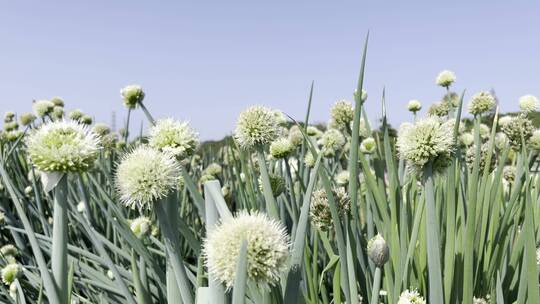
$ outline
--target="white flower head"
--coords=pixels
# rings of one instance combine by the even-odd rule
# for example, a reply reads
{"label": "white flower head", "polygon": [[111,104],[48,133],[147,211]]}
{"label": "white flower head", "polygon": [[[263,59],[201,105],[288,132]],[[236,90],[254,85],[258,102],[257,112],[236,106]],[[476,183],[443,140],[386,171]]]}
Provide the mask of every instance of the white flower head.
{"label": "white flower head", "polygon": [[535,129],[531,120],[522,114],[517,116],[512,116],[506,124],[501,125],[501,129],[504,134],[508,137],[510,144],[512,148],[517,149],[521,148],[522,144],[522,139],[524,139],[526,144],[532,135]]}
{"label": "white flower head", "polygon": [[248,279],[260,287],[265,289],[278,283],[281,275],[287,266],[286,262],[289,255],[289,237],[284,226],[278,221],[271,219],[265,214],[257,212],[250,213],[241,210],[236,216],[225,219],[213,230],[209,234],[204,243],[204,254],[209,272],[229,289],[233,286],[236,276],[236,271],[239,253],[244,239],[247,243],[247,271]]}
{"label": "white flower head", "polygon": [[285,125],[287,122],[287,118],[286,116],[281,110],[275,109],[273,112],[275,116],[276,121],[278,124],[279,125]]}
{"label": "white flower head", "polygon": [[27,126],[31,124],[35,121],[36,117],[33,113],[23,113],[20,117],[20,121],[23,126]]}
{"label": "white flower head", "polygon": [[120,92],[124,102],[124,104],[127,108],[132,109],[142,102],[145,96],[145,94],[141,86],[132,84],[134,85],[129,85],[124,87]]}
{"label": "white flower head", "polygon": [[86,208],[86,206],[84,202],[85,201],[80,201],[77,205],[77,212],[81,213],[85,212]]}
{"label": "white flower head", "polygon": [[419,294],[417,290],[406,290],[401,293],[401,294],[398,300],[397,304],[426,304],[426,302],[424,298]]}
{"label": "white flower head", "polygon": [[511,122],[512,118],[511,116],[503,116],[499,118],[498,121],[499,126],[504,127],[502,126],[509,124],[507,123]]}
{"label": "white flower head", "polygon": [[[328,231],[333,229],[333,225],[328,196],[324,189],[319,189],[314,191],[313,190],[310,206],[310,217],[312,224],[322,231]],[[343,216],[350,211],[350,199],[344,187],[332,188],[332,195],[336,204],[337,210],[340,216]]]}
{"label": "white flower head", "polygon": [[291,144],[295,147],[302,145],[304,138],[302,133],[298,125],[293,125],[289,130],[288,134],[288,138]]}
{"label": "white flower head", "polygon": [[211,163],[204,169],[203,173],[206,174],[213,176],[218,176],[222,171],[222,166],[216,163]]}
{"label": "white flower head", "polygon": [[188,122],[182,122],[171,119],[164,119],[162,120],[158,120],[155,125],[150,129],[149,145],[154,148],[170,153],[180,160],[192,156],[199,144],[198,134],[191,128]]}
{"label": "white flower head", "polygon": [[407,109],[411,112],[415,113],[421,110],[422,106],[420,101],[418,100],[410,100],[407,106]]}
{"label": "white flower head", "polygon": [[239,145],[243,148],[247,150],[266,145],[270,143],[277,138],[280,133],[279,124],[277,120],[274,111],[268,108],[261,106],[251,106],[239,115],[234,137]]}
{"label": "white flower head", "polygon": [[361,142],[360,147],[360,151],[366,154],[371,154],[375,152],[376,146],[376,142],[374,138],[372,137],[368,137]]}
{"label": "white flower head", "polygon": [[322,136],[318,141],[318,143],[321,147],[321,151],[325,157],[333,157],[336,153],[338,151],[343,149],[346,143],[346,140],[343,134],[339,130],[333,129],[329,129],[324,132]]}
{"label": "white flower head", "polygon": [[4,284],[9,285],[15,281],[15,280],[19,275],[22,270],[22,268],[19,264],[13,263],[9,263],[11,264],[7,264],[1,271],[1,274],[2,280]]}
{"label": "white flower head", "polygon": [[177,188],[180,178],[180,167],[174,156],[146,146],[140,146],[132,151],[123,156],[116,172],[116,186],[119,193],[121,201],[128,207],[132,208],[147,209],[151,208],[152,203],[167,196],[172,190]]}
{"label": "white flower head", "polygon": [[453,137],[454,121],[450,120],[445,122],[440,119],[433,117],[429,117],[418,121],[412,125],[407,125],[401,128],[398,136],[397,145],[399,153],[404,159],[408,161],[409,166],[420,173],[426,164],[431,161],[433,166],[434,172],[444,168],[448,165],[455,148],[455,142]]}
{"label": "white flower head", "polygon": [[290,138],[279,138],[271,143],[270,148],[270,154],[276,159],[282,159],[286,158],[291,155],[295,148],[289,139]]}
{"label": "white flower head", "polygon": [[53,111],[54,105],[51,101],[47,100],[38,100],[34,102],[32,106],[34,112],[37,117],[41,118],[48,114],[49,114]]}
{"label": "white flower head", "polygon": [[143,238],[150,233],[151,228],[152,224],[149,218],[142,216],[131,221],[130,226],[131,231],[134,233],[137,238],[141,239]]}
{"label": "white flower head", "polygon": [[447,88],[449,87],[455,82],[456,78],[455,74],[451,71],[447,70],[442,70],[438,75],[436,79],[436,84],[442,87],[446,87]]}
{"label": "white flower head", "polygon": [[467,132],[462,134],[461,133],[460,139],[461,143],[466,146],[468,147],[474,143],[474,135],[469,132]]}
{"label": "white flower head", "polygon": [[488,112],[492,110],[496,105],[496,101],[492,94],[486,91],[482,91],[474,95],[471,100],[468,106],[468,110],[470,114],[475,115],[480,115]]}
{"label": "white flower head", "polygon": [[536,129],[532,134],[529,140],[529,146],[533,149],[538,151],[539,149],[540,151],[540,129]]}
{"label": "white flower head", "polygon": [[346,129],[350,124],[353,120],[354,116],[354,108],[351,102],[343,99],[336,102],[331,110],[331,118],[333,123],[340,129]]}
{"label": "white flower head", "polygon": [[540,102],[535,96],[531,95],[524,95],[526,96],[522,96],[519,100],[519,106],[521,111],[525,113],[528,113],[537,111],[540,107]]}
{"label": "white flower head", "polygon": [[345,170],[337,174],[335,178],[336,184],[340,186],[344,186],[348,184],[349,183],[350,175],[349,171]]}
{"label": "white flower head", "polygon": [[50,171],[67,172],[80,172],[88,170],[93,164],[98,155],[100,145],[98,136],[86,126],[74,121],[56,121],[43,124],[40,128],[30,134],[26,140],[29,156],[34,165],[41,171],[52,172]]}

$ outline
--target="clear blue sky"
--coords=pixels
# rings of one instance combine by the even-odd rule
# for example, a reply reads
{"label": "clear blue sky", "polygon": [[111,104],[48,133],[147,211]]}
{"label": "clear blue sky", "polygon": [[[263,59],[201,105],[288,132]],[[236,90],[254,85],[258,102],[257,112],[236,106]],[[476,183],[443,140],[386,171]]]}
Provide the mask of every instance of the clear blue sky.
{"label": "clear blue sky", "polygon": [[[20,113],[30,110],[31,100],[61,96],[67,102],[67,109],[79,108],[95,117],[97,121],[110,122],[111,111],[116,111],[118,124],[122,124],[125,114],[118,91],[126,84],[137,83],[142,85],[147,93],[146,104],[155,117],[173,117],[190,121],[204,139],[218,138],[233,131],[238,112],[251,104],[262,104],[281,109],[294,117],[303,118],[310,82],[315,81],[313,119],[323,122],[327,121],[329,108],[337,99],[350,97],[357,80],[362,46],[367,30],[371,32],[367,63],[365,86],[369,94],[367,106],[372,123],[380,116],[380,99],[382,88],[386,86],[390,120],[395,124],[410,118],[404,107],[409,99],[420,99],[425,106],[439,99],[444,91],[434,85],[434,78],[441,69],[451,69],[457,74],[457,90],[467,89],[468,97],[476,91],[495,89],[504,111],[517,110],[517,99],[524,94],[540,95],[540,4],[532,2],[474,1],[407,1],[412,3],[395,3],[374,1],[196,1],[4,1],[0,6],[0,111],[13,110]],[[143,119],[138,112],[135,118],[137,127]]]}

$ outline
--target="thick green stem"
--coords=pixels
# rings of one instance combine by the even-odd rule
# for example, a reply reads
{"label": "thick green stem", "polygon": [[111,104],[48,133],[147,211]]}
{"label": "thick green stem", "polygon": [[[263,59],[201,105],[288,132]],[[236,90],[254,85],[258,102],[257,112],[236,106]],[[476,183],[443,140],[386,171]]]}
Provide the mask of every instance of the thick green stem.
{"label": "thick green stem", "polygon": [[[212,187],[216,188],[221,189],[218,181],[213,180],[205,183],[204,185],[205,199],[205,203],[206,207],[205,209],[206,227],[207,235],[214,229],[219,222],[220,216],[215,202],[211,193]],[[208,283],[210,298],[212,303],[217,304],[221,304],[225,303],[225,288],[212,274],[208,273]]]}
{"label": "thick green stem", "polygon": [[164,204],[174,203],[166,199],[155,203],[156,213],[163,235],[168,258],[174,272],[175,276],[182,299],[184,304],[193,304],[193,298],[191,293],[191,289],[183,262],[179,241],[175,236],[174,230],[175,228],[171,227],[168,214]]}
{"label": "thick green stem", "polygon": [[379,303],[378,298],[379,298],[379,294],[381,279],[381,269],[380,267],[376,267],[375,272],[373,284],[371,299],[370,303],[373,304],[377,304]]}
{"label": "thick green stem", "polygon": [[265,156],[262,148],[257,148],[257,154],[260,171],[263,189],[263,193],[265,198],[267,211],[270,216],[278,220],[279,220],[279,215],[275,198],[272,192],[272,190],[268,170],[267,171]]}
{"label": "thick green stem", "polygon": [[127,145],[129,134],[129,128],[131,112],[133,110],[129,109],[128,110],[126,122],[125,128],[124,141]]}
{"label": "thick green stem", "polygon": [[52,258],[51,265],[53,277],[60,299],[60,304],[67,304],[68,298],[68,270],[67,255],[68,233],[68,217],[67,212],[68,208],[67,203],[68,187],[66,174],[60,180],[54,190],[54,207],[53,224],[52,247]]}
{"label": "thick green stem", "polygon": [[440,251],[439,244],[439,230],[436,211],[434,186],[432,166],[432,162],[428,162],[424,171],[425,177],[426,205],[426,224],[427,244],[428,266],[429,290],[429,303],[443,303],[443,293],[441,269]]}

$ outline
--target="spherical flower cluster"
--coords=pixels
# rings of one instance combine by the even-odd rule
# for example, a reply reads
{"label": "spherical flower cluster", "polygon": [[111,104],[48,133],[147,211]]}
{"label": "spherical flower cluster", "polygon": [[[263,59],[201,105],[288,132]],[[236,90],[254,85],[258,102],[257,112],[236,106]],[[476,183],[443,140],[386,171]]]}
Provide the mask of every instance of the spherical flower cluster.
{"label": "spherical flower cluster", "polygon": [[47,100],[36,100],[38,101],[34,101],[32,107],[34,112],[37,117],[41,118],[45,116],[46,115],[51,113],[54,107],[54,105],[51,101]]}
{"label": "spherical flower cluster", "polygon": [[473,297],[473,304],[488,304],[490,303],[489,298],[490,297],[484,298],[479,298]]}
{"label": "spherical flower cluster", "polygon": [[15,263],[11,263],[7,265],[1,270],[1,272],[2,280],[5,285],[9,285],[14,282],[22,270],[20,265]]}
{"label": "spherical flower cluster", "polygon": [[9,122],[5,122],[4,125],[4,130],[8,132],[11,131],[17,130],[19,127],[18,123],[15,121],[11,121]]}
{"label": "spherical flower cluster", "polygon": [[145,96],[145,94],[141,86],[137,85],[129,85],[125,87],[120,91],[120,92],[124,102],[124,104],[127,108],[132,109],[142,102]]}
{"label": "spherical flower cluster", "polygon": [[308,136],[312,137],[317,139],[321,137],[323,133],[320,129],[315,126],[309,126],[306,128],[306,132]]}
{"label": "spherical flower cluster", "polygon": [[516,172],[517,170],[515,166],[505,166],[503,169],[503,177],[507,182],[512,183],[514,182],[516,176]]}
{"label": "spherical flower cluster", "polygon": [[346,140],[342,133],[335,129],[329,129],[323,133],[322,137],[318,141],[318,143],[321,147],[321,151],[325,157],[333,157],[336,153],[336,152],[340,150],[345,146]]}
{"label": "spherical flower cluster", "polygon": [[279,134],[279,126],[274,113],[272,110],[262,106],[252,106],[240,114],[238,119],[234,137],[240,146],[245,149],[251,149],[267,145],[277,138]]}
{"label": "spherical flower cluster", "polygon": [[83,115],[80,119],[79,121],[84,124],[87,125],[91,125],[93,121],[93,118],[91,116],[87,115]]}
{"label": "spherical flower cluster", "polygon": [[33,123],[36,118],[36,116],[32,113],[23,113],[20,117],[20,121],[23,126],[27,126]]}
{"label": "spherical flower cluster", "polygon": [[170,153],[180,160],[192,156],[199,144],[199,139],[197,134],[190,126],[187,122],[182,122],[171,119],[165,119],[161,120],[158,120],[154,126],[150,130],[149,145],[154,148]]}
{"label": "spherical flower cluster", "polygon": [[481,115],[490,111],[495,107],[496,101],[492,94],[486,91],[482,91],[474,95],[471,100],[468,106],[468,110],[470,114],[475,115]]}
{"label": "spherical flower cluster", "polygon": [[249,280],[262,288],[275,285],[279,282],[280,276],[287,266],[286,262],[289,255],[289,238],[283,225],[278,221],[271,219],[265,214],[256,212],[252,213],[241,211],[234,217],[227,218],[213,230],[209,234],[205,241],[203,250],[209,272],[229,289],[233,286],[236,276],[238,257],[243,241],[247,241],[247,275]]}
{"label": "spherical flower cluster", "polygon": [[[313,190],[310,206],[310,216],[312,224],[322,231],[326,231],[331,230],[333,226],[329,202],[327,194],[324,189]],[[344,187],[342,187],[332,189],[332,193],[339,215],[343,216],[349,212],[350,208],[350,199]]]}
{"label": "spherical flower cluster", "polygon": [[436,84],[442,87],[446,87],[447,88],[453,84],[455,82],[456,78],[455,74],[451,71],[447,70],[442,70],[438,75],[436,79]]}
{"label": "spherical flower cluster", "polygon": [[474,135],[469,132],[461,134],[460,139],[460,140],[463,145],[468,147],[474,143]]}
{"label": "spherical flower cluster", "polygon": [[308,168],[313,168],[315,165],[316,160],[312,153],[308,152],[304,157],[304,162]]}
{"label": "spherical flower cluster", "polygon": [[538,129],[534,131],[529,140],[529,145],[532,149],[536,150],[540,150],[540,130]]}
{"label": "spherical flower cluster", "polygon": [[130,226],[131,231],[134,233],[137,238],[141,239],[148,235],[151,229],[151,224],[152,224],[149,218],[142,216],[131,221]]}
{"label": "spherical flower cluster", "polygon": [[64,103],[63,99],[57,96],[51,99],[51,101],[55,106],[64,107],[65,104]]}
{"label": "spherical flower cluster", "polygon": [[491,130],[489,126],[483,123],[482,122],[479,126],[479,134],[482,139],[484,139],[484,140],[489,138],[491,134]]}
{"label": "spherical flower cluster", "polygon": [[406,290],[401,293],[401,294],[398,300],[397,304],[426,304],[426,302],[424,298],[419,294],[417,290]]}
{"label": "spherical flower cluster", "polygon": [[77,121],[81,120],[84,115],[84,113],[79,109],[75,109],[75,110],[70,111],[68,115],[69,119],[76,121]]}
{"label": "spherical flower cluster", "polygon": [[121,201],[128,207],[132,208],[147,209],[151,208],[152,203],[167,196],[171,191],[177,187],[180,176],[180,171],[179,164],[172,155],[157,150],[146,146],[140,146],[129,153],[123,155],[116,172],[116,186],[119,193]]}
{"label": "spherical flower cluster", "polygon": [[367,247],[368,256],[373,263],[379,268],[383,267],[385,263],[389,260],[389,248],[384,239],[380,234],[378,234],[369,240]]}
{"label": "spherical flower cluster", "polygon": [[[284,179],[280,175],[270,174],[269,177],[272,193],[274,197],[278,197],[280,195],[284,192],[286,188],[286,184]],[[261,177],[259,177],[258,180],[259,189],[262,193],[263,191],[263,183]]]}
{"label": "spherical flower cluster", "polygon": [[354,109],[353,104],[346,100],[340,100],[335,103],[331,110],[331,119],[339,129],[346,129],[354,118]]}
{"label": "spherical flower cluster", "polygon": [[534,132],[534,128],[532,123],[529,119],[522,115],[514,116],[508,122],[503,125],[501,125],[501,129],[508,138],[510,142],[511,147],[515,149],[520,149],[522,145],[522,138],[527,142]]}
{"label": "spherical flower cluster", "polygon": [[301,145],[302,145],[304,138],[302,133],[300,129],[297,125],[293,125],[289,130],[288,135],[289,142],[294,146],[292,147],[297,147]]}
{"label": "spherical flower cluster", "polygon": [[72,121],[57,121],[44,124],[34,132],[29,135],[26,141],[29,157],[38,170],[49,172],[53,171],[66,172],[79,172],[88,170],[93,164],[97,157],[100,146],[98,136],[87,127]]}
{"label": "spherical flower cluster", "polygon": [[524,95],[526,96],[522,96],[519,100],[519,106],[521,111],[525,113],[528,113],[537,111],[540,107],[540,102],[535,96],[531,95]]}
{"label": "spherical flower cluster", "polygon": [[428,110],[428,115],[438,117],[444,117],[448,115],[451,109],[450,110],[449,104],[443,101],[439,102],[437,102],[431,105]]}
{"label": "spherical flower cluster", "polygon": [[84,201],[80,201],[77,205],[76,207],[77,211],[77,212],[82,213],[86,211],[86,206]]}
{"label": "spherical flower cluster", "polygon": [[10,244],[6,244],[0,248],[0,255],[9,263],[15,263],[15,258],[19,255],[19,251],[18,250],[14,245]]}
{"label": "spherical flower cluster", "polygon": [[454,130],[454,120],[444,121],[433,117],[429,117],[418,121],[412,125],[404,125],[400,130],[397,142],[397,146],[400,156],[407,161],[410,168],[420,173],[428,162],[432,162],[433,170],[440,171],[448,166],[455,149],[455,142],[451,130]]}
{"label": "spherical flower cluster", "polygon": [[270,148],[270,154],[273,158],[278,159],[284,159],[290,156],[293,151],[294,151],[294,147],[291,143],[291,141],[287,138],[279,138],[271,143]]}
{"label": "spherical flower cluster", "polygon": [[453,92],[448,92],[443,98],[443,102],[444,102],[453,108],[457,108],[459,106],[460,102],[460,97],[457,93]]}
{"label": "spherical flower cluster", "polygon": [[276,121],[278,124],[279,125],[285,125],[287,122],[287,118],[285,114],[280,110],[274,109],[276,110],[272,110],[272,111],[274,114]]}
{"label": "spherical flower cluster", "polygon": [[368,137],[361,142],[360,147],[360,151],[366,154],[371,154],[375,152],[376,147],[376,143],[374,138],[370,137]]}
{"label": "spherical flower cluster", "polygon": [[500,132],[499,132],[495,134],[494,143],[495,147],[499,150],[503,150],[508,146],[509,142],[508,138],[504,133]]}
{"label": "spherical flower cluster", "polygon": [[344,186],[348,184],[349,183],[350,175],[349,171],[345,170],[337,174],[335,177],[336,184],[340,186]]}
{"label": "spherical flower cluster", "polygon": [[215,163],[211,163],[204,169],[203,173],[208,175],[217,176],[222,173],[222,168],[219,164]]}
{"label": "spherical flower cluster", "polygon": [[111,130],[106,124],[102,123],[97,123],[93,126],[92,131],[95,133],[100,136],[104,136],[110,133],[111,131]]}
{"label": "spherical flower cluster", "polygon": [[503,116],[499,118],[498,121],[499,126],[503,127],[505,125],[512,121],[512,116]]}
{"label": "spherical flower cluster", "polygon": [[408,103],[407,107],[408,111],[415,113],[421,110],[422,106],[420,101],[418,100],[410,100]]}
{"label": "spherical flower cluster", "polygon": [[15,117],[15,113],[11,111],[7,111],[6,113],[5,111],[4,118],[4,122],[8,122],[12,121]]}
{"label": "spherical flower cluster", "polygon": [[[488,154],[493,152],[487,148],[489,148],[489,144],[487,143],[482,144],[480,150],[479,169],[482,173],[487,163]],[[475,159],[476,159],[476,145],[471,145],[466,152],[466,162],[470,171],[472,171]],[[489,171],[491,171],[495,168],[496,162],[496,157],[492,156],[489,165]]]}
{"label": "spherical flower cluster", "polygon": [[208,181],[215,180],[217,179],[217,177],[213,175],[203,173],[199,179],[199,184],[202,185]]}
{"label": "spherical flower cluster", "polygon": [[62,119],[64,116],[64,108],[60,106],[54,106],[52,111],[51,116],[53,119],[58,120]]}

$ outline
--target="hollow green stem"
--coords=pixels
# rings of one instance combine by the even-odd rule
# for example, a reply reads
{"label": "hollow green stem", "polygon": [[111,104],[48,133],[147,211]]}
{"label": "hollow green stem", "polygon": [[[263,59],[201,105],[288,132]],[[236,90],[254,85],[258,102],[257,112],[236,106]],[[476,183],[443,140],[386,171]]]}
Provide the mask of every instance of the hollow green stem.
{"label": "hollow green stem", "polygon": [[52,244],[52,258],[51,265],[53,277],[60,299],[60,304],[66,304],[68,300],[68,277],[67,249],[68,239],[68,217],[67,212],[68,208],[67,203],[68,187],[66,174],[60,180],[54,190],[54,206]]}

